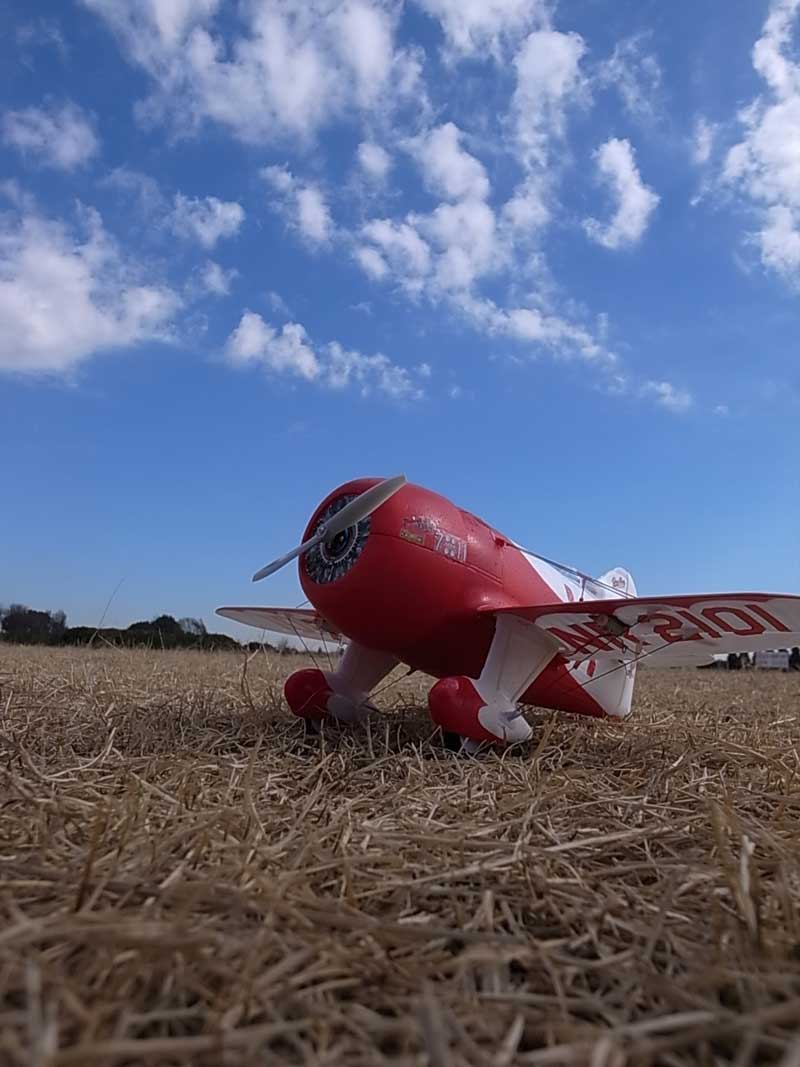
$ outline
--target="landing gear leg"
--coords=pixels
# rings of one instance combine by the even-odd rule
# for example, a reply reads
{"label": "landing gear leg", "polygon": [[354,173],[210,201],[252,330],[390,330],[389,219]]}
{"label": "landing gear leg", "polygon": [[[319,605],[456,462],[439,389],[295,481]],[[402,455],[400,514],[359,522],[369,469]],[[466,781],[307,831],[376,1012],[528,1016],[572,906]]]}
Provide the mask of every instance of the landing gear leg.
{"label": "landing gear leg", "polygon": [[293,713],[306,721],[310,727],[318,726],[322,720],[331,719],[347,723],[363,722],[374,708],[368,699],[371,691],[394,667],[398,661],[394,656],[351,643],[347,647],[335,671],[327,672],[314,668],[297,671],[288,678],[284,687],[284,695]]}
{"label": "landing gear leg", "polygon": [[516,703],[558,651],[542,638],[541,632],[531,624],[515,616],[498,615],[495,634],[484,666],[478,679],[459,676],[445,678],[436,683],[429,693],[429,708],[433,721],[441,727],[447,741],[449,735],[459,735],[459,748],[472,753],[482,744],[514,744],[529,740],[532,731]]}

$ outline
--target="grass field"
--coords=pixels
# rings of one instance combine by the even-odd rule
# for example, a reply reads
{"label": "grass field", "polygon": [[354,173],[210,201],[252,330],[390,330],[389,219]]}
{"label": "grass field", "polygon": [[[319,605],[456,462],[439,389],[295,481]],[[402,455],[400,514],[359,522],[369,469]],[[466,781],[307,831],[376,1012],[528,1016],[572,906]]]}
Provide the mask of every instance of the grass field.
{"label": "grass field", "polygon": [[5,649],[0,649],[0,909],[0,1063],[25,1065],[220,1064],[410,1065],[621,1064],[800,1064],[800,677],[775,672],[641,671],[633,719],[620,725],[532,711],[536,739],[526,750],[471,761],[444,752],[424,711],[424,684],[412,678],[386,690],[370,732],[337,733],[310,742],[281,703],[282,680],[301,658],[255,655],[246,666],[235,654]]}

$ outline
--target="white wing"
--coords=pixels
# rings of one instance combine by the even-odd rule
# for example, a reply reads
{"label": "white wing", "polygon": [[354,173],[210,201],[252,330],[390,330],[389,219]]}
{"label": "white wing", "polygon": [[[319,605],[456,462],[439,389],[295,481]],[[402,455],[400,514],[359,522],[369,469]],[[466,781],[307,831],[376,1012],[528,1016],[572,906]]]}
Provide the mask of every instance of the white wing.
{"label": "white wing", "polygon": [[570,660],[609,655],[618,661],[631,662],[645,659],[654,665],[694,665],[720,653],[754,651],[800,646],[800,596],[756,593],[730,593],[602,600],[503,608],[495,612],[514,614],[534,622],[559,643],[562,653]]}
{"label": "white wing", "polygon": [[215,610],[216,614],[258,629],[311,640],[338,641],[343,635],[312,609],[307,609],[272,607],[222,607]]}

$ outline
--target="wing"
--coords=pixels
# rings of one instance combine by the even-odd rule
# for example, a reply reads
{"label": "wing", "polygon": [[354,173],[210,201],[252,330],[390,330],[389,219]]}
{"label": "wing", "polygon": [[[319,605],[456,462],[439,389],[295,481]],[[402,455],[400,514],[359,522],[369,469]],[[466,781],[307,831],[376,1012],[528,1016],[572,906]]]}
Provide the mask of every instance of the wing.
{"label": "wing", "polygon": [[222,607],[215,610],[216,614],[259,629],[311,640],[338,640],[344,636],[313,609],[284,608],[278,607]]}
{"label": "wing", "polygon": [[514,614],[533,622],[558,642],[562,652],[569,660],[579,660],[605,654],[626,662],[643,659],[654,665],[687,665],[701,663],[715,653],[749,652],[800,645],[800,596],[757,593],[730,593],[618,599],[488,609],[497,614]]}

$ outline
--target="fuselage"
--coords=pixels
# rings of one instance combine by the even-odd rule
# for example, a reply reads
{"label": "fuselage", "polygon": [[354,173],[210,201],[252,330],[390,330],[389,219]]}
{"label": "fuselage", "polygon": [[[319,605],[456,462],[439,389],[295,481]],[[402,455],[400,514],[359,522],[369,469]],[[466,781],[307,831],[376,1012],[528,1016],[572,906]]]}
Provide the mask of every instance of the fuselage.
{"label": "fuselage", "polygon": [[[518,545],[490,525],[433,491],[408,483],[368,518],[336,541],[305,554],[299,561],[299,577],[306,596],[320,614],[360,646],[391,653],[408,666],[439,678],[461,674],[475,679],[480,674],[494,634],[494,609],[557,603],[588,596],[578,579],[525,553]],[[558,654],[525,694],[522,702],[598,716],[605,714],[568,669],[565,659]],[[314,512],[303,537],[307,540],[326,516],[379,480],[366,478],[345,483],[330,493]]]}

